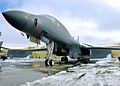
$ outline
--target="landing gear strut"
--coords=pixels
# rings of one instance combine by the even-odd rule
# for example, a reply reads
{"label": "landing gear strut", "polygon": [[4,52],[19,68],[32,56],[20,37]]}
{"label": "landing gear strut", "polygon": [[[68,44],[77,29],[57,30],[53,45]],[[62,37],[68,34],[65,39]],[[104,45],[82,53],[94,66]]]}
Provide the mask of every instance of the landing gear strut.
{"label": "landing gear strut", "polygon": [[45,60],[45,66],[53,66],[54,65],[54,61],[51,59],[53,52],[54,46],[54,42],[52,40],[48,45],[48,49],[47,47],[48,51],[47,49],[48,53],[48,59]]}

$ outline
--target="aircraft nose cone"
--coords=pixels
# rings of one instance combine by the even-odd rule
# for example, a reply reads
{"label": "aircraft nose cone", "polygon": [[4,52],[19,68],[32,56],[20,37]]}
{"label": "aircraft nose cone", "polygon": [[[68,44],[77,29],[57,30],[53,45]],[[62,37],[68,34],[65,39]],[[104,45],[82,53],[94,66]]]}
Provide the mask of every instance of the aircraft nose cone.
{"label": "aircraft nose cone", "polygon": [[28,14],[24,12],[18,11],[7,11],[2,13],[5,18],[11,25],[17,29],[22,30],[25,26],[27,22],[28,16]]}

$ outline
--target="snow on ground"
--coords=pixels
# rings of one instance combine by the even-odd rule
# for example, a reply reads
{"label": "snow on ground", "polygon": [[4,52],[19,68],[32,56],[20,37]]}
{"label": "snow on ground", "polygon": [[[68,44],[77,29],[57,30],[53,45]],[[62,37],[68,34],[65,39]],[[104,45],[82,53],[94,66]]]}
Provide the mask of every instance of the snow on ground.
{"label": "snow on ground", "polygon": [[70,68],[66,71],[62,71],[54,75],[42,78],[32,82],[28,82],[25,84],[20,86],[120,86],[120,63],[118,61],[114,60],[106,60],[108,59],[100,61],[95,64],[82,64],[81,66],[77,66],[72,68]]}
{"label": "snow on ground", "polygon": [[26,58],[16,58],[12,59],[8,59],[4,61],[2,60],[0,60],[0,66],[2,67],[3,66],[16,65],[31,65],[31,63],[36,62],[42,61],[43,60],[44,62],[44,59],[40,59]]}

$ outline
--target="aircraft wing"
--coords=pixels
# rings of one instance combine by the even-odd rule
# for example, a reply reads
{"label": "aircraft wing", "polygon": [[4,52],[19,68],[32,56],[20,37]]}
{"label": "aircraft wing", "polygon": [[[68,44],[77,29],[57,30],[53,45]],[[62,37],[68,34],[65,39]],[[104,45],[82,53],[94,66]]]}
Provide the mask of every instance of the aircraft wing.
{"label": "aircraft wing", "polygon": [[16,49],[18,50],[11,49],[13,50],[8,50],[7,55],[9,57],[27,57],[27,56],[32,54],[32,52],[36,51],[41,52],[42,51],[46,51],[48,49],[45,48],[43,49],[38,49],[28,50],[24,50]]}
{"label": "aircraft wing", "polygon": [[40,48],[42,49],[38,49],[26,50],[29,51],[47,51],[47,48]]}
{"label": "aircraft wing", "polygon": [[100,49],[113,50],[120,50],[120,48],[115,47],[111,46],[107,47],[97,47],[84,43],[83,44],[83,48],[90,49],[90,50],[93,49]]}
{"label": "aircraft wing", "polygon": [[[26,50],[22,50],[25,51],[47,51],[47,48],[40,48],[42,49],[38,49]],[[1,47],[1,48],[9,50],[15,50],[13,49],[3,47]],[[23,51],[20,49],[15,49],[18,50]]]}
{"label": "aircraft wing", "polygon": [[12,50],[10,48],[2,47],[0,47],[0,48],[8,50]]}
{"label": "aircraft wing", "polygon": [[[47,51],[47,48],[40,48],[42,49],[37,49],[25,50],[23,51]],[[12,49],[4,47],[0,47],[1,48],[9,50],[15,50],[13,49]],[[17,50],[21,50],[22,52],[22,49],[15,49]]]}
{"label": "aircraft wing", "polygon": [[113,50],[120,50],[120,48],[110,47],[87,47],[87,49],[100,49]]}
{"label": "aircraft wing", "polygon": [[92,53],[91,54],[90,58],[93,59],[99,59],[107,57],[110,53],[111,55],[111,50],[120,50],[120,48],[110,47],[95,47],[91,46],[93,47],[88,47],[87,49],[91,50]]}
{"label": "aircraft wing", "polygon": [[[32,53],[34,51],[47,51],[47,48],[35,49],[28,50],[16,49],[12,49],[4,47],[0,47],[1,48],[8,50],[7,55],[9,57],[14,56],[18,56],[25,57]],[[6,59],[7,59],[7,58],[6,57]]]}

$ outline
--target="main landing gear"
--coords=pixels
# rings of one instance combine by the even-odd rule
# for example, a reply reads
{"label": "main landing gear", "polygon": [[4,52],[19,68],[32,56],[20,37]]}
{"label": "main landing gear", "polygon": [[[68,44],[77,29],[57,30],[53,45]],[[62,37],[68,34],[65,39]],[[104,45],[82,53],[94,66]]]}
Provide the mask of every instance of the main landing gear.
{"label": "main landing gear", "polygon": [[87,56],[83,56],[80,58],[79,56],[78,61],[81,63],[86,64],[90,63],[90,58]]}
{"label": "main landing gear", "polygon": [[48,59],[45,60],[45,66],[53,66],[54,65],[54,61],[51,59],[53,52],[54,46],[54,42],[52,40],[48,45],[48,49],[47,47],[48,51]]}
{"label": "main landing gear", "polygon": [[6,60],[7,58],[7,56],[1,56],[1,58],[2,60]]}

